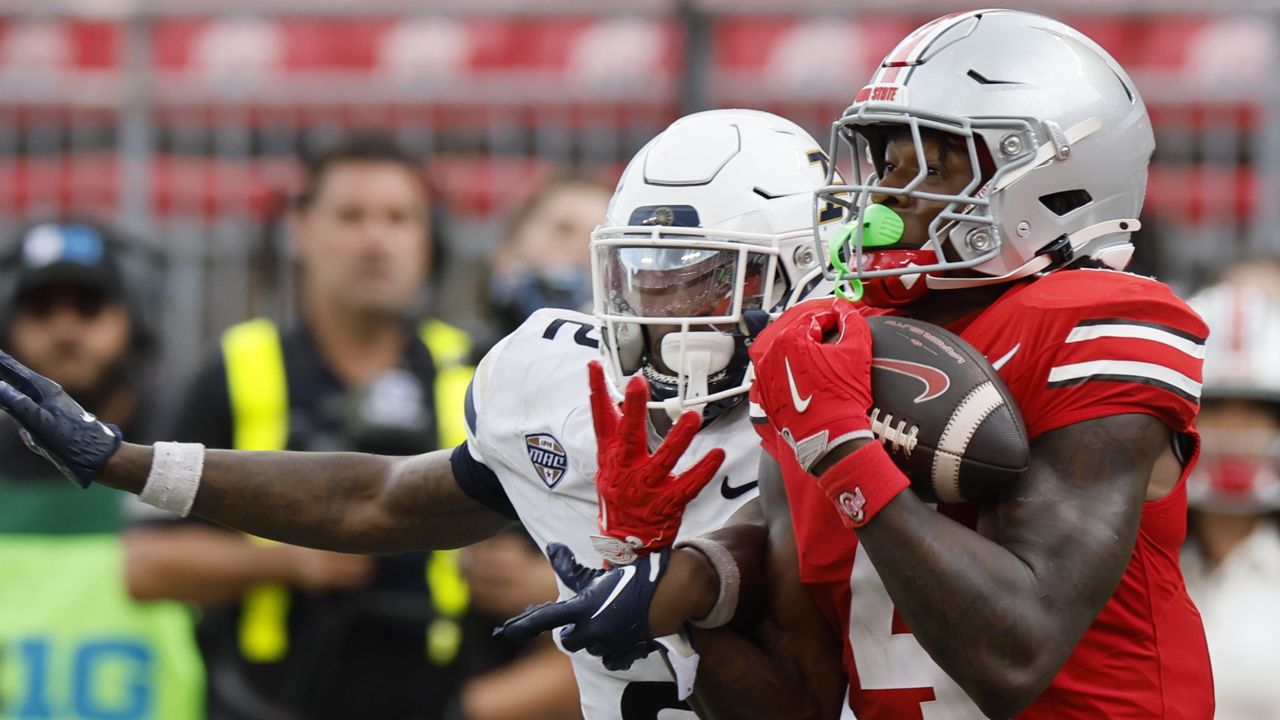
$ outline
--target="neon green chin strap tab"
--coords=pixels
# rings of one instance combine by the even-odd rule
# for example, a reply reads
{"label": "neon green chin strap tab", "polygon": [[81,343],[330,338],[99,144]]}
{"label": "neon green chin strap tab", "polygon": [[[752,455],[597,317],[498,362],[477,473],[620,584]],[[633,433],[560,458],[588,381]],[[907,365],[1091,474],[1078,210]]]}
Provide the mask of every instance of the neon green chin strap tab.
{"label": "neon green chin strap tab", "polygon": [[[901,217],[889,207],[881,204],[871,204],[861,213],[862,225],[862,247],[867,248],[888,247],[900,241],[904,228],[904,223]],[[859,301],[863,294],[863,283],[856,278],[846,263],[841,251],[845,246],[850,246],[856,227],[850,223],[845,223],[838,228],[829,242],[829,258],[832,266],[840,272],[834,291],[838,296],[851,302]],[[844,284],[848,284],[849,290],[845,291]]]}

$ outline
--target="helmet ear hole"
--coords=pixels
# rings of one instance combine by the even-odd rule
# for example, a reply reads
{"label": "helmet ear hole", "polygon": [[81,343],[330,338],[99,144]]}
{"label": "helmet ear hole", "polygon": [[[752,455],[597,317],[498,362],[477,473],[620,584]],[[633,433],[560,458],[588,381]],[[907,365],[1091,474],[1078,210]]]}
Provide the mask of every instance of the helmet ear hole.
{"label": "helmet ear hole", "polygon": [[1087,190],[1081,189],[1061,191],[1045,195],[1039,197],[1040,203],[1050,211],[1059,216],[1063,216],[1090,203],[1094,200]]}
{"label": "helmet ear hole", "polygon": [[643,361],[645,343],[643,329],[641,325],[633,323],[620,323],[615,326],[615,331],[611,335],[614,340],[614,351],[624,374],[631,374],[639,370]]}

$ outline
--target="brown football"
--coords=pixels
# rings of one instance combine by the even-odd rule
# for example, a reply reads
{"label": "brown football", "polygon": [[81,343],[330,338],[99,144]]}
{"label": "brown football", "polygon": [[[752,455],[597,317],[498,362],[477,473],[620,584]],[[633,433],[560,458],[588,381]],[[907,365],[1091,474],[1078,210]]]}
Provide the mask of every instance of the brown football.
{"label": "brown football", "polygon": [[874,404],[871,414],[872,429],[901,470],[911,479],[913,489],[924,501],[950,503],[981,500],[1000,495],[1028,467],[1029,444],[1023,419],[1006,385],[984,356],[960,337],[936,325],[904,317],[882,316],[869,318],[873,344],[872,389]]}

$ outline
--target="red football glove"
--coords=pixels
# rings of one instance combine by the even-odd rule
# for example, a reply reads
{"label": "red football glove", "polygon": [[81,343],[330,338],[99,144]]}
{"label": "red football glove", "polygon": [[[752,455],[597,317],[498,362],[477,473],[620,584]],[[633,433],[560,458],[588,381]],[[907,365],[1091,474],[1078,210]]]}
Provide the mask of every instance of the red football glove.
{"label": "red football glove", "polygon": [[716,448],[683,473],[673,476],[672,471],[700,428],[700,415],[692,410],[682,414],[658,449],[651,456],[648,451],[647,408],[648,384],[641,376],[633,377],[628,384],[622,410],[618,410],[607,388],[602,363],[594,360],[588,365],[593,418],[597,440],[598,469],[596,483],[599,500],[598,536],[593,536],[594,547],[612,564],[629,564],[642,554],[670,547],[674,541],[686,506],[714,476],[725,458],[724,450]]}
{"label": "red football glove", "polygon": [[[871,384],[872,343],[869,326],[854,304],[835,298],[808,301],[789,310],[763,331],[749,351],[756,368],[753,395],[782,439],[790,446],[800,467],[806,472],[834,446],[858,438],[874,439],[867,416],[872,405]],[[837,507],[846,526],[856,528],[864,524],[909,484],[879,443],[872,442],[838,462],[817,478],[818,485]],[[775,449],[784,451],[780,442]]]}
{"label": "red football glove", "polygon": [[755,385],[762,407],[774,428],[795,453],[799,465],[807,471],[833,446],[852,439],[872,437],[868,415],[872,403],[870,374],[872,353],[869,325],[853,304],[837,298],[824,298],[803,303],[785,312],[764,330],[749,350],[755,366]]}

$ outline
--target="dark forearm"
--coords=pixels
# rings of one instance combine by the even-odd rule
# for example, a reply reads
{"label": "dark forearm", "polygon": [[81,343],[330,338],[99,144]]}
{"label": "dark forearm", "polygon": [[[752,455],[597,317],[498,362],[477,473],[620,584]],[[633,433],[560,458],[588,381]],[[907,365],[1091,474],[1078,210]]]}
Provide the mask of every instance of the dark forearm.
{"label": "dark forearm", "polygon": [[1052,679],[1119,582],[1135,540],[1143,495],[1158,445],[1168,433],[1156,420],[1142,416],[1124,416],[1138,420],[1056,431],[1037,443],[1028,475],[996,505],[986,509],[978,533],[936,512],[908,492],[898,496],[857,533],[899,612],[928,652],[988,714],[1010,716],[1034,699]]}
{"label": "dark forearm", "polygon": [[749,506],[757,514],[741,516],[739,524],[729,525],[709,535],[732,552],[741,573],[740,599],[733,627],[694,633],[695,645],[703,657],[694,696],[700,716],[713,718],[798,717],[833,718],[839,715],[846,681],[840,659],[840,635],[832,630],[814,606],[799,577],[798,560],[788,502],[777,465],[765,456],[760,467],[760,503]]}
{"label": "dark forearm", "polygon": [[693,629],[692,634],[693,642],[701,656],[696,684],[690,702],[699,716],[708,720],[794,718],[834,718],[840,714],[838,695],[820,701],[810,693],[801,670],[784,655],[761,648],[757,643],[729,628],[720,628],[712,630]]}
{"label": "dark forearm", "polygon": [[924,505],[914,495],[904,491],[857,534],[877,570],[894,605],[926,651],[985,711],[984,696],[988,695],[1011,701],[1023,686],[1030,701],[1053,675],[1045,669],[1060,666],[1083,628],[1064,628],[1045,595],[1041,577],[1020,557]]}
{"label": "dark forearm", "polygon": [[[208,449],[192,514],[254,535],[298,545],[350,552],[398,552],[412,549],[462,546],[492,534],[509,523],[462,493],[453,478],[447,450],[404,459],[353,453],[246,452]],[[126,444],[111,458],[98,480],[106,485],[135,493],[141,492],[151,466],[151,447]]]}
{"label": "dark forearm", "polygon": [[[650,626],[656,637],[676,632],[687,622],[704,618],[711,612],[719,597],[720,579],[715,567],[702,552],[691,548],[679,548],[672,553],[667,577],[659,587],[650,609]],[[739,571],[738,616],[753,615],[758,609],[756,600],[760,597],[767,533],[762,523],[757,503],[750,503],[733,516],[724,527],[707,534],[705,538],[714,541],[734,557]]]}

